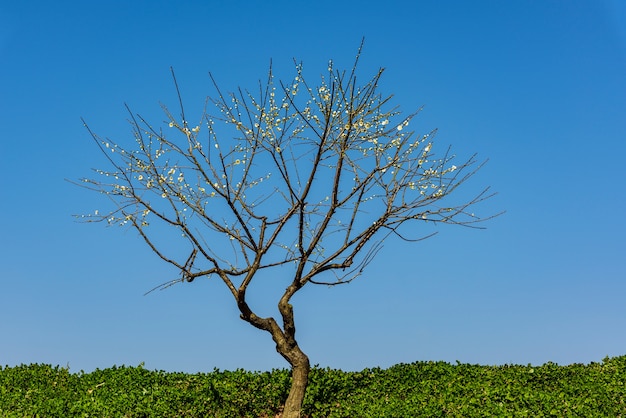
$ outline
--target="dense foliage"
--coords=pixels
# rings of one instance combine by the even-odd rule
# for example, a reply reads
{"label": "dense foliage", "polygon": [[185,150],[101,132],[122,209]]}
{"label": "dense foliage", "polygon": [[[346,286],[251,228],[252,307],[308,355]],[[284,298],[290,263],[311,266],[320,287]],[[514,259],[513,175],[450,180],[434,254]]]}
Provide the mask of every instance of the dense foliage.
{"label": "dense foliage", "polygon": [[[437,362],[421,362],[397,365],[387,369],[374,368],[356,372],[313,368],[303,407],[307,417],[436,417],[445,416],[468,417],[491,416],[536,417],[602,416],[613,417],[626,416],[626,356],[604,359],[602,363],[580,364],[564,366],[548,363],[538,367],[513,365],[486,366]],[[280,412],[280,406],[286,399],[290,385],[289,370],[275,370],[271,372],[219,371],[203,374],[172,373],[146,370],[142,367],[114,367],[89,373],[70,373],[67,368],[33,364],[0,368],[0,417],[273,417]]]}

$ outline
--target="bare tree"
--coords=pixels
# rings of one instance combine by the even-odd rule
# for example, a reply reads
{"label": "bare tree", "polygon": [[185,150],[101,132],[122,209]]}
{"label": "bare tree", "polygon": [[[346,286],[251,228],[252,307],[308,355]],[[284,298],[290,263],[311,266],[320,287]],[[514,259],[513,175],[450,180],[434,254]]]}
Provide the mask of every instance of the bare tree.
{"label": "bare tree", "polygon": [[[129,148],[89,132],[110,164],[109,170],[96,170],[97,179],[83,179],[82,185],[107,195],[115,206],[111,212],[86,215],[85,220],[132,226],[154,253],[180,271],[180,277],[163,284],[161,288],[202,277],[217,276],[231,291],[243,320],[271,335],[279,354],[285,358],[292,368],[292,386],[283,409],[283,417],[299,417],[311,364],[297,342],[292,297],[308,284],[334,286],[348,283],[361,274],[388,237],[393,236],[406,241],[418,241],[433,234],[420,232],[419,225],[440,223],[472,226],[482,220],[470,208],[490,196],[487,188],[473,198],[454,203],[449,197],[481,167],[473,156],[454,166],[449,148],[436,157],[433,146],[435,131],[420,136],[407,128],[417,112],[403,117],[398,109],[389,106],[390,97],[377,93],[383,68],[364,84],[357,84],[358,51],[353,67],[346,71],[336,70],[331,61],[318,83],[311,84],[304,78],[302,65],[295,62],[295,77],[287,83],[275,80],[271,66],[266,82],[259,82],[258,91],[239,90],[224,94],[211,76],[217,94],[208,100],[198,124],[187,121],[177,81],[172,71],[180,104],[180,117],[163,108],[168,119],[158,128],[129,110],[135,143]],[[274,274],[291,278],[277,304],[280,318],[257,316],[246,296],[250,285],[260,272],[271,269]],[[175,231],[182,244],[165,240],[160,223]],[[181,245],[187,251],[181,256]]]}

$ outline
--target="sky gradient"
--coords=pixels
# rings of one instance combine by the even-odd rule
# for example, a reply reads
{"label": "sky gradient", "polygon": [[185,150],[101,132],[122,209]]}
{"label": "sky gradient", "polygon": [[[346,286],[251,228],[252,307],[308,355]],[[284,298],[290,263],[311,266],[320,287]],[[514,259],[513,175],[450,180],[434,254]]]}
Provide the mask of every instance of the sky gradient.
{"label": "sky gradient", "polygon": [[[72,215],[107,209],[106,199],[69,183],[107,165],[79,120],[82,116],[97,134],[115,139],[130,137],[124,103],[154,123],[165,119],[158,104],[177,105],[169,70],[174,67],[187,109],[201,112],[205,97],[214,93],[208,75],[210,70],[224,90],[255,86],[266,74],[270,59],[279,74],[292,77],[293,57],[303,62],[306,76],[314,80],[332,58],[338,67],[349,67],[362,37],[366,40],[359,68],[368,75],[385,66],[381,92],[395,95],[392,102],[408,113],[425,106],[411,127],[424,134],[438,127],[437,146],[452,145],[456,155],[490,160],[467,186],[469,192],[488,185],[499,194],[480,207],[483,213],[507,212],[486,224],[486,231],[440,225],[437,236],[415,244],[390,239],[361,278],[347,286],[305,288],[294,299],[298,340],[313,364],[349,370],[426,360],[487,364],[587,363],[626,353],[626,243],[626,176],[623,170],[626,140],[626,7],[620,0],[331,2],[323,0],[312,4],[287,1],[86,2],[0,1],[0,281],[0,365],[39,363],[69,365],[72,371],[145,363],[145,368],[191,372],[230,369],[266,370],[288,366],[275,350],[270,336],[240,320],[233,299],[216,279],[200,280],[143,296],[146,291],[178,275],[147,249],[135,231],[76,222]],[[268,303],[268,290],[259,285],[251,297],[260,307]]]}

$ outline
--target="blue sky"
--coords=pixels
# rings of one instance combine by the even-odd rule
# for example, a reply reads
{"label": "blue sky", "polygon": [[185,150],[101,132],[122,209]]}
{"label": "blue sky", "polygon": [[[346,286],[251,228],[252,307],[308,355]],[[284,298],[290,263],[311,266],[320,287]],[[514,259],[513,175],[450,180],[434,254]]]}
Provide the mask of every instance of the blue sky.
{"label": "blue sky", "polygon": [[[129,135],[124,102],[152,121],[164,120],[158,104],[177,105],[168,67],[174,66],[188,108],[200,112],[205,96],[213,93],[208,75],[210,70],[225,90],[252,86],[265,75],[270,58],[281,73],[290,74],[293,57],[303,61],[309,79],[316,78],[331,57],[339,67],[350,65],[362,36],[366,39],[360,70],[372,73],[380,66],[387,68],[381,87],[407,113],[425,105],[413,128],[423,133],[437,127],[439,144],[451,144],[458,155],[489,158],[489,163],[468,185],[470,191],[489,185],[500,194],[482,206],[483,213],[508,212],[477,230],[448,226],[432,239],[414,244],[390,240],[363,276],[348,286],[306,288],[294,298],[299,342],[314,364],[349,370],[426,360],[488,364],[586,363],[626,353],[626,243],[626,176],[622,170],[626,144],[626,8],[620,0],[476,1],[319,1],[314,3],[279,1],[0,2],[0,283],[0,365],[39,363],[67,365],[74,371],[144,363],[147,368],[191,372],[241,368],[256,370],[287,367],[268,335],[239,320],[233,300],[219,281],[207,279],[142,296],[147,290],[178,276],[145,247],[134,231],[76,222],[72,215],[106,207],[105,200],[66,181],[90,175],[90,169],[105,164],[79,119],[83,116],[99,135],[122,139]],[[252,303],[267,304],[268,291],[257,287]]]}

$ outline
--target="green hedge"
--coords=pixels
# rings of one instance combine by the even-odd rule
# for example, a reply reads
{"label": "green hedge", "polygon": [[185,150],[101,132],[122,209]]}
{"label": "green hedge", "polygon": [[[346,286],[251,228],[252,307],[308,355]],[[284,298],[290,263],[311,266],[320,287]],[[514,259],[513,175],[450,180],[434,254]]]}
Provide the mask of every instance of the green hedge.
{"label": "green hedge", "polygon": [[[436,362],[421,362],[397,365],[387,369],[374,368],[356,372],[316,368],[312,370],[304,405],[305,414],[309,417],[476,417],[495,416],[518,417],[626,417],[626,355],[586,365],[579,364],[564,366],[548,363],[542,366],[485,366]],[[0,368],[0,417],[275,417],[289,390],[290,378],[288,370],[275,370],[271,372],[219,371],[202,374],[168,373],[161,371],[148,371],[141,365],[137,367],[115,367],[90,373],[70,373],[68,369],[46,365],[34,364]]]}

